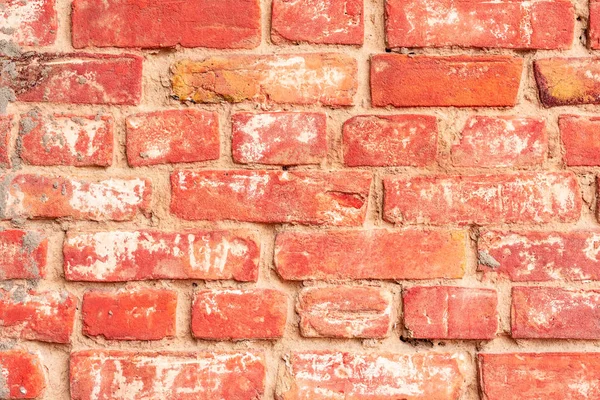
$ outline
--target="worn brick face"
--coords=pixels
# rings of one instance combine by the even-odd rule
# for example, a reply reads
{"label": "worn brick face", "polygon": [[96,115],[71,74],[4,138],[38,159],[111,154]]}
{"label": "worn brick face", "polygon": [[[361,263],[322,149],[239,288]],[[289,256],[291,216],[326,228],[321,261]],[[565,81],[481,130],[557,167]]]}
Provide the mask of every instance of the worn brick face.
{"label": "worn brick face", "polygon": [[143,166],[170,163],[198,162],[218,159],[220,154],[219,125],[216,113],[191,110],[170,110],[138,114],[128,117],[126,121],[127,141],[127,158],[130,166]]}
{"label": "worn brick face", "polygon": [[0,394],[2,397],[10,400],[15,399],[34,399],[38,398],[43,394],[46,384],[42,365],[37,355],[21,350],[9,350],[7,351],[0,351],[0,369],[2,373],[2,385],[0,385]]}
{"label": "worn brick face", "polygon": [[600,166],[600,118],[594,117],[583,117],[572,115],[561,115],[559,118],[559,124],[562,142],[565,148],[565,161],[568,166]]}
{"label": "worn brick face", "polygon": [[10,143],[11,131],[13,124],[13,115],[6,115],[4,116],[0,116],[0,168],[8,168],[11,166],[10,153]]}
{"label": "worn brick face", "polygon": [[0,280],[21,279],[37,279],[45,277],[48,251],[48,240],[42,233],[35,231],[27,231],[16,229],[9,229],[0,232]]}
{"label": "worn brick face", "polygon": [[112,0],[101,2],[90,0],[77,0],[73,2],[72,17],[72,37],[74,48],[80,48],[93,46],[102,47],[134,47],[149,48],[172,47],[178,45],[185,47],[236,48],[254,48],[260,43],[260,9],[258,0],[224,0],[174,1],[167,6],[160,0],[143,1],[139,0],[130,1]]}
{"label": "worn brick face", "polygon": [[549,107],[571,105],[594,104],[600,104],[600,83],[597,78],[600,73],[600,59],[591,57],[581,58],[557,58],[541,59],[534,61],[534,71],[539,93],[540,100],[544,106]]}
{"label": "worn brick face", "polygon": [[0,3],[0,40],[13,41],[19,45],[26,46],[47,46],[51,45],[55,42],[57,34],[57,16],[55,0],[34,0],[30,1],[8,0],[2,0]]}
{"label": "worn brick face", "polygon": [[250,290],[209,290],[199,291],[195,295],[192,307],[192,320],[191,325],[192,333],[196,338],[212,340],[274,339],[282,337],[286,323],[287,307],[287,298],[285,293],[270,289],[252,289]]}

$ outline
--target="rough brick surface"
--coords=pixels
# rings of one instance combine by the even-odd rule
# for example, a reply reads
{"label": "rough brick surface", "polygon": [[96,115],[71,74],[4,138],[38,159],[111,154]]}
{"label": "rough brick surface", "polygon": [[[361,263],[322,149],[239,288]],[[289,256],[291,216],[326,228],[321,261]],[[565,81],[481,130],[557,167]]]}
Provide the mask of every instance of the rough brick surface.
{"label": "rough brick surface", "polygon": [[548,139],[543,119],[536,118],[503,117],[472,116],[466,121],[459,140],[452,146],[451,155],[453,165],[461,167],[491,168],[514,167],[529,167],[542,165],[546,159],[548,151]]}
{"label": "rough brick surface", "polygon": [[568,0],[528,2],[519,0],[493,3],[481,0],[467,1],[445,0],[434,0],[426,2],[418,0],[386,0],[386,38],[389,47],[442,47],[446,46],[479,47],[487,48],[492,47],[526,49],[570,49],[573,40],[575,20],[573,5]]}
{"label": "rough brick surface", "polygon": [[534,71],[539,93],[540,100],[544,106],[548,107],[570,105],[593,104],[600,104],[600,83],[598,79],[600,75],[600,58],[585,57],[587,58],[559,58],[539,59],[534,62]]}
{"label": "rough brick surface", "polygon": [[260,9],[258,0],[217,0],[173,1],[166,8],[161,0],[152,0],[148,1],[138,0],[131,1],[113,0],[98,2],[94,0],[77,0],[73,2],[72,17],[72,40],[75,48],[94,46],[103,47],[135,47],[148,48],[171,47],[177,45],[185,47],[238,48],[254,48],[260,43]]}
{"label": "rough brick surface", "polygon": [[270,289],[252,289],[250,290],[209,290],[199,291],[195,295],[192,307],[192,320],[191,325],[192,333],[196,338],[212,340],[274,339],[282,337],[286,323],[287,307],[287,298],[285,293]]}
{"label": "rough brick surface", "polygon": [[13,124],[13,116],[9,115],[4,116],[0,116],[0,168],[9,168],[11,164],[10,155],[10,143],[11,131]]}
{"label": "rough brick surface", "polygon": [[[354,231],[328,231],[307,233],[299,232],[283,232],[276,236],[275,261],[277,272],[283,279],[290,280],[356,279],[413,279],[462,278],[466,265],[468,235],[465,231],[434,231],[406,230],[400,231],[376,230]],[[413,243],[419,243],[419,247],[414,247]]]}
{"label": "rough brick surface", "polygon": [[63,250],[65,275],[66,280],[110,282],[161,279],[202,279],[206,280],[231,279],[242,281],[256,281],[258,276],[258,261],[260,245],[255,233],[239,231],[184,231],[177,233],[143,230],[131,231],[83,233],[69,233],[65,241]]}
{"label": "rough brick surface", "polygon": [[55,0],[34,0],[30,1],[10,0],[2,0],[0,3],[0,40],[13,41],[19,45],[28,46],[46,46],[51,45],[55,42],[57,34],[57,16]]}
{"label": "rough brick surface", "polygon": [[467,360],[465,354],[459,353],[455,354],[441,353],[401,354],[374,353],[370,354],[354,354],[338,352],[296,352],[291,355],[287,382],[279,386],[279,400],[305,399],[328,400],[343,398],[360,400],[377,399],[438,399],[459,400],[464,390],[464,377]]}
{"label": "rough brick surface", "polygon": [[316,44],[340,44],[359,45],[363,43],[363,0],[274,0],[272,9],[271,37],[274,43],[284,43],[288,42],[297,43],[305,42]]}
{"label": "rough brick surface", "polygon": [[565,161],[568,166],[600,166],[600,118],[596,117],[583,117],[572,115],[561,115],[559,118],[559,124],[562,142],[565,148]]}
{"label": "rough brick surface", "polygon": [[327,135],[326,116],[322,113],[237,113],[232,116],[232,153],[235,163],[248,164],[256,163],[261,164],[284,165],[319,164],[326,158],[327,150]]}
{"label": "rough brick surface", "polygon": [[113,178],[101,181],[79,180],[63,177],[55,177],[27,174],[9,174],[2,176],[3,185],[0,189],[4,208],[1,212],[0,217],[4,219],[24,218],[41,219],[63,218],[124,221],[133,219],[140,211],[148,210],[151,194],[150,181],[141,178],[119,179]]}
{"label": "rough brick surface", "polygon": [[347,166],[409,166],[424,167],[434,163],[437,155],[437,145],[438,135],[436,118],[432,116],[418,115],[407,115],[379,116],[373,115],[371,116],[356,116],[345,122],[343,126],[344,161]]}
{"label": "rough brick surface", "polygon": [[0,289],[0,337],[11,338],[17,338],[55,343],[69,343],[74,323],[77,300],[75,296],[65,291],[53,291],[45,292],[27,291],[23,286],[14,286],[9,291]]}
{"label": "rough brick surface", "polygon": [[376,107],[392,106],[396,107],[437,106],[455,106],[459,107],[482,106],[502,107],[515,105],[517,93],[519,89],[523,62],[520,58],[500,56],[460,56],[446,57],[412,56],[393,54],[378,54],[371,57],[371,73],[370,77],[372,104]]}
{"label": "rough brick surface", "polygon": [[344,54],[328,53],[255,56],[248,55],[212,57],[199,62],[186,60],[179,62],[172,67],[173,73],[172,83],[174,96],[183,101],[191,101],[199,103],[212,103],[224,101],[235,103],[246,101],[265,102],[288,104],[309,104],[318,103],[330,106],[348,106],[353,104],[353,98],[357,88],[357,64],[355,59]]}
{"label": "rough brick surface", "polygon": [[140,103],[142,87],[142,58],[134,55],[95,55],[84,53],[74,53],[72,54],[41,54],[25,55],[9,60],[10,68],[3,68],[0,74],[0,86],[6,86],[15,92],[17,100],[25,102],[43,102],[64,103],[134,105]]}
{"label": "rough brick surface", "polygon": [[513,287],[512,294],[511,325],[512,338],[554,338],[577,339],[596,339],[600,337],[600,330],[599,326],[600,314],[598,307],[600,300],[600,292],[589,290],[572,290],[548,287]]}
{"label": "rough brick surface", "polygon": [[575,353],[571,352],[555,353],[528,353],[480,354],[479,359],[480,380],[483,394],[487,400],[531,400],[560,398],[565,399],[582,400],[600,397],[600,381],[599,377],[600,365],[598,353]]}
{"label": "rough brick surface", "polygon": [[496,273],[507,277],[513,281],[541,281],[564,280],[572,281],[593,280],[600,280],[600,231],[587,231],[553,232],[515,231],[483,231],[478,241],[479,257],[479,269],[487,274]]}
{"label": "rough brick surface", "polygon": [[27,164],[47,166],[57,165],[90,166],[99,166],[103,167],[111,165],[113,157],[113,118],[109,116],[103,116],[99,114],[95,116],[53,114],[49,115],[42,115],[37,109],[21,116],[19,134],[20,146],[20,156]]}
{"label": "rough brick surface", "polygon": [[2,373],[2,383],[0,386],[0,396],[9,400],[16,399],[34,399],[41,396],[45,387],[45,379],[43,370],[39,358],[34,354],[20,350],[10,350],[8,351],[0,351],[0,369]]}
{"label": "rough brick surface", "polygon": [[218,159],[220,154],[219,125],[216,113],[191,110],[170,110],[139,114],[128,117],[126,122],[127,138],[127,158],[130,166],[141,166],[171,163],[197,162]]}
{"label": "rough brick surface", "polygon": [[427,176],[408,178],[401,176],[389,176],[384,179],[385,192],[384,209],[384,218],[389,222],[410,224],[425,223],[436,225],[478,223],[476,224],[525,223],[536,224],[552,222],[574,222],[579,218],[582,202],[577,181],[574,174],[566,172],[554,173],[526,173],[501,175]]}
{"label": "rough brick surface", "polygon": [[176,332],[176,318],[177,296],[176,292],[162,289],[144,289],[134,290],[126,289],[116,292],[110,292],[98,290],[89,291],[84,294],[82,306],[83,333],[88,336],[101,336],[110,340],[156,340],[174,336]]}
{"label": "rough brick surface", "polygon": [[27,231],[15,229],[0,231],[0,280],[21,279],[37,279],[45,277],[46,273],[46,268],[48,248],[48,240],[42,233],[35,231]]}
{"label": "rough brick surface", "polygon": [[90,350],[72,353],[70,360],[70,391],[73,400],[91,400],[97,398],[110,398],[114,400],[169,399],[196,399],[200,400],[221,399],[229,400],[244,399],[259,399],[264,391],[265,369],[264,359],[261,354],[253,352],[230,353],[226,352],[147,352],[101,351]]}
{"label": "rough brick surface", "polygon": [[300,317],[300,327],[303,337],[363,338],[384,338],[388,336],[391,328],[392,296],[390,292],[377,287],[357,286],[329,286],[325,287],[304,288],[299,294],[296,309]]}
{"label": "rough brick surface", "polygon": [[403,320],[410,337],[422,339],[494,339],[498,327],[497,306],[498,300],[496,291],[491,289],[443,286],[418,286],[407,289],[403,295]]}
{"label": "rough brick surface", "polygon": [[591,49],[600,49],[600,3],[594,0],[589,2],[589,45]]}
{"label": "rough brick surface", "polygon": [[365,215],[371,180],[371,173],[355,172],[335,173],[305,172],[249,171],[241,170],[225,171],[201,171],[177,170],[171,176],[172,193],[171,202],[171,212],[181,218],[191,220],[232,220],[271,223],[293,223],[323,225],[349,226],[362,224]]}

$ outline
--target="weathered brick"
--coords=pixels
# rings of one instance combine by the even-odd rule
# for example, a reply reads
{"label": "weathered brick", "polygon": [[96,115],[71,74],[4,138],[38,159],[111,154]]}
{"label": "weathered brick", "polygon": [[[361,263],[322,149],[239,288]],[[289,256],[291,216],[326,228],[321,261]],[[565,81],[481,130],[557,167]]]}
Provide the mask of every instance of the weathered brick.
{"label": "weathered brick", "polygon": [[492,47],[526,49],[569,49],[573,41],[575,19],[573,6],[570,1],[560,0],[529,2],[521,0],[491,3],[484,0],[465,1],[447,0],[436,0],[425,2],[417,0],[386,0],[386,37],[388,47],[438,47],[453,46],[487,48]]}
{"label": "weathered brick", "polygon": [[172,47],[178,45],[185,47],[236,48],[255,48],[260,42],[260,9],[258,0],[206,0],[165,2],[160,0],[134,0],[130,1],[110,0],[100,2],[93,0],[74,0],[72,12],[72,38],[74,48],[80,48],[93,46],[102,47],[134,47],[149,48]]}
{"label": "weathered brick", "polygon": [[480,385],[483,396],[486,400],[525,400],[558,399],[582,400],[600,398],[600,353],[564,353],[525,353],[479,354]]}
{"label": "weathered brick", "polygon": [[534,61],[534,71],[539,93],[540,100],[545,107],[588,104],[600,104],[600,58],[592,57],[585,58],[558,58],[540,59]]}
{"label": "weathered brick", "polygon": [[500,167],[526,167],[542,165],[547,157],[548,149],[548,139],[543,119],[537,118],[505,117],[471,116],[466,122],[459,139],[451,148],[451,157],[453,165],[463,167],[495,168]]}
{"label": "weathered brick", "polygon": [[320,164],[327,156],[327,142],[326,115],[322,113],[278,112],[274,113],[237,113],[232,116],[232,148],[233,158],[236,163],[249,164],[254,163],[280,165]]}
{"label": "weathered brick", "polygon": [[27,163],[33,165],[39,165],[108,166],[112,164],[113,150],[113,117],[106,116],[63,115],[57,113],[43,116],[37,109],[21,116],[19,136],[20,148],[20,157]]}
{"label": "weathered brick", "polygon": [[362,45],[364,33],[363,20],[363,0],[273,0],[272,7],[271,40],[275,43],[290,43],[335,44]]}
{"label": "weathered brick", "polygon": [[565,161],[568,166],[600,166],[600,118],[596,117],[588,117],[572,115],[561,115],[559,118],[559,124],[561,137],[565,150]]}
{"label": "weathered brick", "polygon": [[497,306],[498,300],[496,291],[492,289],[463,287],[441,286],[417,286],[405,290],[403,296],[404,323],[410,337],[422,339],[494,339],[498,328]]}
{"label": "weathered brick", "polygon": [[282,400],[310,399],[317,400],[351,399],[355,400],[396,399],[409,399],[414,400],[435,399],[458,400],[465,392],[467,384],[466,380],[467,356],[462,353],[451,354],[447,353],[392,354],[385,353],[353,354],[342,352],[294,352],[289,359],[289,366],[287,370],[287,379],[279,382],[277,399]]}
{"label": "weathered brick", "polygon": [[65,291],[49,291],[45,292],[27,291],[24,287],[14,286],[8,291],[0,288],[0,337],[33,340],[55,343],[69,343],[73,329],[77,300],[75,296]]}
{"label": "weathered brick", "polygon": [[600,3],[596,0],[591,0],[589,3],[589,16],[588,20],[589,24],[588,35],[588,44],[591,49],[600,49]]}
{"label": "weathered brick", "polygon": [[207,352],[139,352],[90,350],[71,353],[70,362],[70,393],[73,400],[109,399],[116,400],[182,399],[194,399],[203,400],[218,399],[229,400],[261,398],[264,392],[265,362],[262,353],[242,352],[233,353],[215,351]]}
{"label": "weathered brick", "polygon": [[283,279],[290,280],[370,279],[379,279],[398,280],[409,279],[462,278],[466,265],[468,236],[466,231],[427,231],[407,229],[400,231],[379,230],[343,231],[287,232],[279,233],[276,238],[275,261],[277,272]]}
{"label": "weathered brick", "polygon": [[135,105],[140,103],[142,87],[142,57],[134,55],[122,54],[118,55],[77,53],[68,54],[34,53],[15,58],[0,58],[1,64],[11,66],[0,69],[0,86],[4,86],[14,91],[18,101],[29,102],[41,102],[91,104]]}
{"label": "weathered brick", "polygon": [[48,247],[48,240],[43,234],[33,231],[27,231],[14,229],[0,231],[0,280],[19,279],[39,279],[45,277]]}
{"label": "weathered brick", "polygon": [[140,289],[125,289],[115,292],[96,290],[89,291],[84,294],[82,306],[83,333],[88,336],[102,336],[106,339],[113,340],[157,340],[169,337],[173,337],[176,333],[176,319],[177,293],[171,290],[142,288]]}
{"label": "weathered brick", "polygon": [[11,131],[13,124],[13,115],[0,115],[0,168],[11,168],[10,151],[10,145]]}
{"label": "weathered brick", "polygon": [[0,40],[12,41],[21,46],[45,46],[52,45],[55,41],[57,33],[57,16],[55,0],[33,0],[29,1],[11,0],[0,0]]}
{"label": "weathered brick", "polygon": [[371,57],[371,74],[370,78],[372,103],[375,107],[395,106],[393,107],[441,106],[474,107],[478,106],[499,107],[514,106],[519,88],[522,70],[523,60],[519,58],[506,56],[457,56],[435,57],[422,55],[414,56],[395,54],[378,54]]}
{"label": "weathered brick", "polygon": [[4,206],[0,213],[0,218],[6,219],[23,218],[41,219],[48,218],[66,218],[98,220],[130,220],[136,216],[139,211],[145,212],[149,209],[151,194],[150,181],[141,178],[123,179],[113,178],[101,181],[79,180],[63,177],[54,177],[29,174],[8,174],[1,177],[0,195]]}
{"label": "weathered brick", "polygon": [[574,281],[589,280],[600,280],[600,231],[537,232],[513,231],[486,231],[481,233],[478,241],[479,257],[479,269],[487,274],[496,273],[507,277],[512,281],[539,281],[562,280]]}
{"label": "weathered brick", "polygon": [[214,103],[226,101],[234,103],[246,101],[291,104],[309,104],[318,103],[329,106],[351,106],[357,89],[357,63],[355,59],[344,54],[326,53],[282,55],[239,55],[211,57],[199,62],[183,60],[173,66],[173,95],[180,100],[201,103]]}
{"label": "weathered brick", "polygon": [[511,321],[512,338],[582,339],[600,339],[600,292],[591,290],[573,290],[550,287],[513,287],[512,292]]}
{"label": "weathered brick", "polygon": [[143,230],[141,231],[111,231],[88,233],[68,233],[63,249],[65,276],[66,280],[108,282],[165,279],[201,279],[205,280],[232,279],[240,281],[256,281],[258,277],[258,262],[260,251],[258,239],[254,233],[243,231],[184,231],[180,233]]}
{"label": "weathered brick", "polygon": [[226,290],[204,290],[196,292],[192,308],[192,320],[191,324],[193,336],[200,339],[217,340],[270,339],[283,337],[286,322],[287,310],[287,297],[285,293],[276,290],[268,289]]}
{"label": "weathered brick", "polygon": [[19,350],[10,350],[8,351],[0,351],[0,370],[2,373],[2,381],[0,385],[0,396],[4,399],[33,399],[38,398],[42,395],[45,388],[45,380],[43,368],[38,357],[30,352]]}
{"label": "weathered brick", "polygon": [[390,116],[365,115],[353,117],[344,123],[343,130],[344,163],[348,166],[409,166],[422,167],[430,165],[435,162],[437,151],[437,142],[438,134],[436,117],[421,115],[396,115]]}
{"label": "weathered brick", "polygon": [[377,287],[357,286],[329,286],[305,288],[300,292],[296,306],[296,310],[300,317],[300,328],[303,337],[359,338],[384,338],[389,335],[391,327],[392,295],[389,291]]}
{"label": "weathered brick", "polygon": [[233,220],[268,223],[290,223],[345,226],[361,225],[365,217],[371,181],[371,174],[366,172],[337,172],[256,171],[240,170],[218,171],[202,171],[176,170],[171,176],[172,193],[171,202],[171,212],[181,218],[189,220]]}
{"label": "weathered brick", "polygon": [[170,110],[138,114],[128,117],[126,121],[127,137],[127,155],[129,166],[139,166],[173,163],[197,162],[218,159],[220,155],[219,132],[218,118],[217,113],[189,109],[185,110]]}
{"label": "weathered brick", "polygon": [[530,173],[465,176],[419,176],[415,177],[389,176],[384,179],[385,196],[384,203],[384,219],[393,223],[445,225],[450,224],[530,223],[573,222],[579,218],[582,205],[582,200],[575,175],[570,172],[551,172],[547,173]]}

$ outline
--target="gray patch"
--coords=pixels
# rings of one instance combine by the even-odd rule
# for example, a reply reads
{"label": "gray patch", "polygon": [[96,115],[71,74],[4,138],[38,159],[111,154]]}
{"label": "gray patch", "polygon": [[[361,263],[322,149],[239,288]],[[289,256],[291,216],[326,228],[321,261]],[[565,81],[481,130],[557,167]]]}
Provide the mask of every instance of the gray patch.
{"label": "gray patch", "polygon": [[79,117],[72,117],[71,120],[75,123],[81,126],[84,126],[85,124],[85,120],[83,118]]}
{"label": "gray patch", "polygon": [[3,62],[2,67],[2,74],[7,74],[10,78],[15,79],[18,77],[18,73],[16,67],[16,63],[11,61],[6,61],[8,62]]}
{"label": "gray patch", "polygon": [[83,84],[87,83],[87,79],[84,77],[80,76],[79,78],[78,76],[78,82],[79,84]]}
{"label": "gray patch", "polygon": [[493,268],[499,268],[501,265],[495,258],[490,255],[487,251],[482,250],[478,252],[478,260],[480,265],[484,265]]}
{"label": "gray patch", "polygon": [[8,106],[9,102],[13,102],[17,100],[16,99],[15,93],[11,88],[5,87],[0,87],[0,114],[2,114],[6,113],[6,110]]}
{"label": "gray patch", "polygon": [[32,117],[28,116],[23,118],[22,118],[20,122],[20,131],[19,131],[21,135],[25,135],[29,133],[37,127],[39,126],[39,121],[35,120]]}
{"label": "gray patch", "polygon": [[[9,398],[10,393],[10,389],[7,382],[5,377],[4,374],[0,374],[0,398],[4,399],[5,398]],[[4,366],[0,363],[0,370],[4,370]]]}
{"label": "gray patch", "polygon": [[7,27],[2,27],[0,28],[0,32],[1,32],[6,35],[12,35],[16,30],[15,28]]}
{"label": "gray patch", "polygon": [[5,219],[7,215],[7,205],[9,189],[10,182],[14,179],[14,174],[7,174],[0,182],[0,217]]}
{"label": "gray patch", "polygon": [[44,237],[41,233],[33,231],[28,231],[23,238],[23,242],[22,247],[28,254],[30,254],[37,249],[40,244],[44,239]]}
{"label": "gray patch", "polygon": [[4,40],[0,40],[0,55],[2,55],[10,57],[19,57],[23,54],[20,48],[17,44],[12,41],[7,40],[3,39]]}
{"label": "gray patch", "polygon": [[23,286],[18,286],[13,290],[11,292],[11,300],[12,300],[17,303],[23,303],[28,296],[26,288]]}

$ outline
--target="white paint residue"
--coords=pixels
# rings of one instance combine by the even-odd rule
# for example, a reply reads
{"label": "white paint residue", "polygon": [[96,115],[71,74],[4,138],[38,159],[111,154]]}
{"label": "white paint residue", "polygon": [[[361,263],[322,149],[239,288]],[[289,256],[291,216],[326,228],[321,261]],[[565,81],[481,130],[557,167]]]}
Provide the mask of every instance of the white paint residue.
{"label": "white paint residue", "polygon": [[145,181],[140,178],[126,180],[118,179],[113,179],[97,182],[91,182],[87,188],[85,186],[83,182],[75,181],[71,181],[73,192],[69,203],[73,209],[85,213],[89,213],[98,216],[105,215],[107,212],[116,211],[126,212],[129,207],[141,205],[143,198],[143,194],[145,187]]}
{"label": "white paint residue", "polygon": [[[0,39],[10,40],[14,38],[19,42],[26,42],[35,43],[36,35],[30,24],[38,20],[43,9],[45,0],[29,0],[27,1],[15,1],[3,2],[3,8],[0,12],[0,15],[4,16],[0,22]],[[14,34],[6,34],[1,31],[9,32],[14,30]]]}
{"label": "white paint residue", "polygon": [[87,141],[87,146],[81,155],[89,157],[93,155],[100,149],[94,145],[94,140],[98,131],[106,128],[106,122],[102,120],[92,120],[85,118],[81,118],[76,121],[72,118],[56,117],[51,121],[44,125],[44,131],[43,138],[44,146],[51,151],[52,147],[64,148],[66,146],[72,156],[76,157],[80,154],[77,149],[79,143]]}
{"label": "white paint residue", "polygon": [[598,255],[600,252],[600,234],[591,234],[591,236],[587,238],[585,243],[586,247],[582,250],[587,258],[595,262],[598,262]]}

